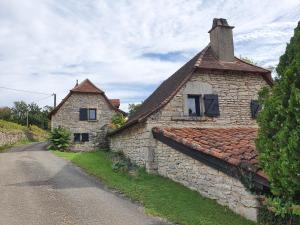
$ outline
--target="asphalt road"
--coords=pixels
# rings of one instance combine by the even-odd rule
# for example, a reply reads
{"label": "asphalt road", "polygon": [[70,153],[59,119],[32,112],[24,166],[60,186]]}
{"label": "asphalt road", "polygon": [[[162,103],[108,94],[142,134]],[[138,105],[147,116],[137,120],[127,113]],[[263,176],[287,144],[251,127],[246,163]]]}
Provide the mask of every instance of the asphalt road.
{"label": "asphalt road", "polygon": [[82,170],[63,159],[56,157],[50,152],[44,150],[45,143],[36,143],[28,145],[14,148],[9,151],[4,153],[0,153],[0,225],[97,225],[157,225],[168,224],[157,218],[152,217],[145,214],[143,207],[135,204],[123,198],[119,195],[109,190],[102,184],[94,178],[87,175]]}

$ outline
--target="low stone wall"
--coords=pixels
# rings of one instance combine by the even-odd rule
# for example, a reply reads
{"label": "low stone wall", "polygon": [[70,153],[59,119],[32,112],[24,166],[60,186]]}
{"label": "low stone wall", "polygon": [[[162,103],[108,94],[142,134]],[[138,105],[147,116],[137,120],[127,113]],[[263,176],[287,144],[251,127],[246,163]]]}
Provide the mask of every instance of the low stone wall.
{"label": "low stone wall", "polygon": [[129,158],[138,165],[143,167],[146,166],[147,157],[149,146],[150,131],[147,131],[146,126],[146,124],[140,124],[133,126],[117,134],[110,137],[110,150],[118,152],[118,151],[122,152]]}
{"label": "low stone wall", "polygon": [[13,144],[17,142],[27,138],[25,133],[21,131],[0,131],[0,146],[9,145]]}
{"label": "low stone wall", "polygon": [[256,196],[247,191],[243,184],[238,180],[208,166],[158,141],[157,142],[155,153],[155,160],[157,164],[157,168],[158,174],[169,178],[184,185],[185,186],[197,191],[202,195],[211,199],[215,199],[220,204],[228,207],[235,212],[253,221],[257,221],[257,216],[259,203]]}

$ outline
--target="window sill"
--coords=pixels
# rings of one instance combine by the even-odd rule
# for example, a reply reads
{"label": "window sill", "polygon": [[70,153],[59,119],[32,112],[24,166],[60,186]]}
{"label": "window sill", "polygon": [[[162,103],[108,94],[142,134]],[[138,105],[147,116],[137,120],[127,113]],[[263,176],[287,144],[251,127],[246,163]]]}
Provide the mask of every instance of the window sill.
{"label": "window sill", "polygon": [[178,117],[172,117],[171,120],[174,121],[207,121],[210,119],[204,116],[196,117],[198,116],[180,116]]}

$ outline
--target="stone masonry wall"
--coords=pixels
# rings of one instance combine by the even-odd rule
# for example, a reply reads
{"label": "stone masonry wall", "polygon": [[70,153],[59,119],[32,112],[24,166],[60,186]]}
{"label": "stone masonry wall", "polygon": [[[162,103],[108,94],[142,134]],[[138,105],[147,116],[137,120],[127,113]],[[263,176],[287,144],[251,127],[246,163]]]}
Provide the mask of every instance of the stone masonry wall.
{"label": "stone masonry wall", "polygon": [[[225,127],[250,126],[254,127],[257,126],[256,121],[251,118],[250,104],[251,100],[257,99],[259,90],[268,85],[262,76],[249,74],[229,73],[227,74],[195,74],[176,95],[169,103],[156,113],[151,116],[147,121],[150,130],[154,126],[189,127]],[[211,94],[217,94],[219,101],[220,116],[216,118],[203,117],[199,119],[192,120],[186,115],[184,110],[185,106],[185,100],[189,91],[189,86],[194,83],[199,83],[199,94],[204,94],[200,91],[206,92],[211,91]],[[206,86],[203,91],[200,87],[201,84]]]}
{"label": "stone masonry wall", "polygon": [[25,139],[27,138],[25,133],[21,131],[14,131],[16,132],[10,131],[6,131],[4,132],[0,131],[0,146],[8,145],[13,144],[20,141]]}
{"label": "stone masonry wall", "polygon": [[[61,107],[51,119],[51,127],[54,128],[61,126],[70,130],[72,134],[71,139],[74,140],[73,133],[89,133],[89,142],[79,143],[72,143],[71,150],[77,151],[81,151],[92,150],[98,147],[102,148],[106,147],[107,143],[106,136],[107,126],[111,121],[112,116],[114,115],[115,111],[111,109],[106,101],[103,96],[99,94],[77,93],[73,93],[68,99]],[[79,121],[79,108],[97,108],[97,121]]]}
{"label": "stone masonry wall", "polygon": [[[153,136],[151,131],[153,127],[159,126],[164,127],[216,127],[257,126],[256,121],[251,118],[250,103],[252,99],[257,99],[259,90],[267,84],[261,76],[248,74],[229,74],[195,74],[174,97],[168,104],[148,118],[142,132],[140,130],[140,125],[135,125],[111,137],[111,149],[122,150],[133,160],[146,167],[148,171],[155,171],[157,168],[157,163],[153,161],[155,145]],[[195,86],[192,89],[199,89],[200,94],[206,94],[210,93],[218,94],[220,111],[220,117],[216,118],[209,118],[205,117],[195,120],[191,120],[185,115],[185,96],[192,90],[192,94],[196,94],[189,86]]]}
{"label": "stone masonry wall", "polygon": [[211,199],[215,199],[220,204],[228,207],[235,212],[251,220],[256,221],[257,219],[257,208],[259,205],[255,195],[248,192],[240,181],[227,175],[204,164],[158,141],[155,151],[155,158],[157,162],[158,169],[158,173],[163,176],[167,177],[188,187],[199,192],[202,195]]}
{"label": "stone masonry wall", "polygon": [[115,136],[110,137],[110,149],[113,151],[117,151],[115,152],[121,151],[128,157],[138,165],[141,166],[146,166],[147,157],[147,153],[149,145],[150,131],[146,131],[146,125],[144,124],[138,124],[136,125],[131,127],[119,134],[113,135]]}

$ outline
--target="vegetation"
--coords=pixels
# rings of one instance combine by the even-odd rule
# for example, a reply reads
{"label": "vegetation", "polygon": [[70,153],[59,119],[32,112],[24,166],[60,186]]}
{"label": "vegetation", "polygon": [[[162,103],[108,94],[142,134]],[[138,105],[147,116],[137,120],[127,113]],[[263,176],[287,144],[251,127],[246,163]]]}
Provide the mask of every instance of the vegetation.
{"label": "vegetation", "polygon": [[0,151],[2,151],[11,147],[22,144],[25,144],[36,141],[43,141],[47,140],[48,136],[48,132],[34,125],[33,125],[28,128],[24,126],[15,123],[2,120],[0,120],[0,132],[2,132],[8,134],[12,134],[12,135],[20,133],[21,134],[23,133],[24,138],[16,142],[11,144],[1,145],[1,142],[0,145]]}
{"label": "vegetation", "polygon": [[4,107],[0,108],[0,119],[17,123],[22,125],[26,125],[27,123],[27,112],[28,114],[28,121],[29,125],[35,125],[43,129],[49,129],[49,124],[48,115],[52,109],[52,107],[48,106],[46,106],[42,109],[35,103],[28,104],[23,101],[16,101],[18,102],[14,102],[14,106],[10,108],[8,107]]}
{"label": "vegetation", "polygon": [[134,104],[129,104],[129,108],[128,106],[129,110],[128,117],[131,117],[138,109],[142,104],[143,103],[136,104],[132,103]]}
{"label": "vegetation", "polygon": [[260,127],[256,144],[259,154],[260,162],[262,167],[269,177],[271,184],[271,190],[275,198],[270,203],[278,214],[283,216],[292,214],[294,210],[292,206],[300,192],[300,178],[299,174],[300,168],[300,21],[294,33],[294,34],[286,48],[284,55],[280,57],[280,61],[277,67],[277,72],[278,76],[276,81],[271,90],[265,89],[260,93],[260,101],[264,106],[258,117],[258,122]]}
{"label": "vegetation", "polygon": [[126,118],[122,113],[118,113],[114,115],[111,120],[111,124],[113,129],[119,128],[125,124],[126,122]]}
{"label": "vegetation", "polygon": [[49,138],[50,144],[49,149],[62,150],[64,151],[69,149],[70,144],[70,140],[71,134],[69,130],[59,127],[58,128],[54,128],[50,133],[50,137]]}
{"label": "vegetation", "polygon": [[114,169],[115,161],[110,159],[114,158],[111,153],[103,151],[93,152],[84,152],[78,153],[53,151],[56,155],[69,160],[84,169],[90,174],[99,178],[109,187],[119,190],[132,200],[142,203],[148,213],[165,218],[174,223],[180,224],[191,225],[199,224],[204,225],[253,225],[256,223],[249,221],[234,213],[226,207],[221,206],[214,201],[203,197],[198,193],[187,188],[182,185],[160,176],[147,174],[143,169],[137,169],[135,174],[130,171],[132,170]]}

